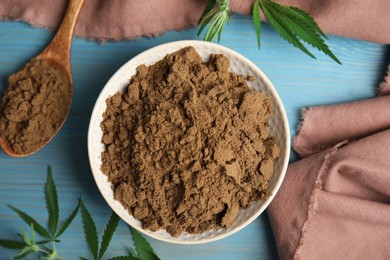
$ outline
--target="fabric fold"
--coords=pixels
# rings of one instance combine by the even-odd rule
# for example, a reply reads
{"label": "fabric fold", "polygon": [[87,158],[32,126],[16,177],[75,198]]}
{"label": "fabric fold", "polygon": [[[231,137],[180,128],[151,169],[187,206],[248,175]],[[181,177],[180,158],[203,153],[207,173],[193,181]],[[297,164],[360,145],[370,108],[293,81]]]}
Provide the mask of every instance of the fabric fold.
{"label": "fabric fold", "polygon": [[390,162],[389,158],[390,146],[390,129],[366,137],[351,143],[343,143],[332,148],[309,156],[297,162],[290,165],[284,181],[278,193],[268,208],[268,212],[276,241],[280,259],[390,259],[390,249],[385,242],[390,236]]}
{"label": "fabric fold", "polygon": [[268,209],[271,224],[274,233],[280,259],[363,259],[390,259],[390,250],[386,242],[390,237],[390,109],[390,96],[385,95],[390,89],[389,75],[388,74],[378,91],[379,97],[349,103],[314,107],[304,109],[302,123],[292,146],[303,159],[289,165],[284,182]]}
{"label": "fabric fold", "polygon": [[[163,0],[159,1],[149,0],[109,0],[88,0],[80,16],[75,34],[82,37],[103,41],[114,40],[132,39],[142,36],[153,36],[158,35],[168,30],[179,30],[195,26],[202,13],[207,0]],[[326,33],[382,43],[390,43],[390,34],[384,33],[390,23],[390,16],[388,12],[390,8],[390,1],[376,0],[369,1],[361,0],[348,1],[340,0],[277,0],[283,4],[298,7],[310,13]],[[53,29],[58,27],[66,8],[67,0],[58,0],[54,1],[48,0],[2,0],[0,4],[0,19],[23,20],[35,26],[41,26]],[[253,0],[230,0],[230,7],[233,12],[248,15],[252,13]]]}
{"label": "fabric fold", "polygon": [[312,198],[315,187],[319,185],[318,181],[320,180],[318,175],[328,164],[330,159],[336,151],[334,149],[313,155],[305,160],[302,160],[290,165],[284,181],[279,191],[267,209],[273,232],[277,245],[278,252],[281,259],[293,259],[296,251],[299,246],[304,235],[304,226],[307,222],[309,216],[310,208],[314,206]]}
{"label": "fabric fold", "polygon": [[305,157],[309,155],[323,150],[345,140],[351,140],[358,139],[371,134],[390,128],[390,110],[386,108],[390,105],[390,96],[384,96],[365,100],[348,103],[326,106],[313,107],[303,110],[303,124],[300,126],[299,133],[294,139],[294,149],[301,157]]}

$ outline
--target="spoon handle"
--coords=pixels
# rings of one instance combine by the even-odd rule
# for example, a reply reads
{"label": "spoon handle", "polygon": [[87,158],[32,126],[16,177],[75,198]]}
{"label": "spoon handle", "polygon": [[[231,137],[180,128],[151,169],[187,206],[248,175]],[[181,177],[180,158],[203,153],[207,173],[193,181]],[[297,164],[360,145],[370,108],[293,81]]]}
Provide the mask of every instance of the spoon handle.
{"label": "spoon handle", "polygon": [[86,0],[69,0],[67,9],[65,15],[59,28],[55,36],[49,45],[39,54],[38,59],[46,59],[53,60],[59,63],[62,63],[67,71],[68,74],[71,75],[70,60],[70,51],[72,39],[78,18],[84,4]]}

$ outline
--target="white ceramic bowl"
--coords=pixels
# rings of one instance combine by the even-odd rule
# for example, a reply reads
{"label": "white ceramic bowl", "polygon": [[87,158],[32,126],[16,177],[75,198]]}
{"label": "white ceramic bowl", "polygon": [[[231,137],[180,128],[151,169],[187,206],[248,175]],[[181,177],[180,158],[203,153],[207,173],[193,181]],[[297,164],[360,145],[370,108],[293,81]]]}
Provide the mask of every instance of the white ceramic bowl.
{"label": "white ceramic bowl", "polygon": [[[241,55],[223,46],[212,43],[200,41],[179,41],[165,44],[152,48],[136,56],[122,66],[111,78],[100,93],[93,110],[88,131],[88,148],[90,164],[94,178],[101,193],[111,208],[117,213],[120,218],[139,231],[156,239],[168,242],[180,244],[199,244],[214,241],[228,236],[238,231],[250,223],[260,215],[271,202],[278,190],[284,178],[289,158],[290,142],[289,126],[285,110],[279,96],[274,87],[265,74],[250,61]],[[205,61],[211,53],[221,53],[227,56],[231,62],[230,71],[245,75],[252,75],[256,80],[252,82],[247,82],[250,88],[263,92],[271,99],[273,106],[273,115],[269,121],[269,132],[276,140],[280,147],[281,153],[275,164],[275,173],[270,185],[269,196],[265,199],[253,202],[249,208],[240,210],[239,214],[232,226],[225,228],[221,228],[210,230],[201,234],[194,234],[184,233],[177,237],[173,237],[165,230],[160,230],[156,232],[143,229],[140,221],[136,220],[133,216],[129,214],[119,201],[114,199],[111,184],[100,169],[101,165],[101,153],[105,148],[101,142],[102,136],[102,131],[100,127],[103,112],[106,110],[106,105],[105,100],[119,91],[123,93],[129,83],[129,79],[136,71],[137,66],[143,64],[150,65],[160,60],[167,54],[178,50],[187,46],[193,46]]]}

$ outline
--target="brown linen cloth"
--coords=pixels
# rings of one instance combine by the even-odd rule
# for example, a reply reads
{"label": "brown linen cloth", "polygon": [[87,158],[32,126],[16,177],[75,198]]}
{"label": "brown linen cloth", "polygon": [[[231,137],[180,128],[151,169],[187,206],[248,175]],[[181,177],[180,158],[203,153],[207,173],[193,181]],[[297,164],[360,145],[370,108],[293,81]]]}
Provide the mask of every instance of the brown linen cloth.
{"label": "brown linen cloth", "polygon": [[[305,158],[290,165],[282,186],[268,210],[279,253],[280,259],[390,259],[390,248],[387,244],[390,237],[390,110],[390,95],[347,104],[310,108],[304,114],[304,121],[299,134],[294,141],[295,149]],[[88,0],[80,18],[76,34],[84,37],[105,40],[131,39],[143,35],[157,35],[167,30],[187,28],[196,24],[206,1],[200,0]],[[390,24],[390,0],[280,0],[281,3],[297,6],[309,12],[327,33],[384,43],[390,43],[390,33],[386,33]],[[0,0],[0,18],[24,20],[34,25],[56,28],[65,10],[66,0]],[[231,0],[231,10],[248,15],[253,1],[239,0]],[[380,87],[379,91],[380,95],[390,94],[390,75]]]}
{"label": "brown linen cloth", "polygon": [[[87,0],[85,7],[82,11],[76,31],[76,35],[84,37],[102,40],[113,40],[132,39],[144,35],[158,35],[167,30],[178,30],[196,25],[207,0]],[[390,33],[385,33],[390,25],[390,0],[276,0],[278,2],[299,7],[309,12],[315,19],[326,33],[383,43],[390,43]],[[66,7],[67,0],[0,0],[0,18],[22,20],[37,26],[56,28],[59,24]],[[230,0],[231,11],[243,14],[250,14],[254,0]]]}
{"label": "brown linen cloth", "polygon": [[[390,235],[390,96],[382,96],[376,98],[345,104],[309,108],[303,112],[303,121],[299,133],[294,141],[294,148],[304,159],[290,165],[284,181],[278,193],[268,209],[269,216],[277,244],[280,259],[325,259],[390,259],[390,248],[388,244]],[[389,93],[390,83],[386,80],[379,89],[379,94]]]}

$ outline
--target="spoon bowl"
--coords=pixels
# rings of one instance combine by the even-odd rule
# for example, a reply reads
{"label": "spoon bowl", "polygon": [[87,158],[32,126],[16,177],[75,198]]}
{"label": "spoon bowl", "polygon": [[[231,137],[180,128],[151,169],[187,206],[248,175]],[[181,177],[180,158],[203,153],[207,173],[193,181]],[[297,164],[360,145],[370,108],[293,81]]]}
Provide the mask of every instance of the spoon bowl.
{"label": "spoon bowl", "polygon": [[43,60],[51,67],[63,75],[68,80],[69,84],[68,92],[69,91],[67,106],[61,109],[66,110],[66,114],[62,121],[56,129],[50,138],[41,144],[32,151],[24,153],[16,153],[12,148],[4,135],[0,135],[0,145],[6,154],[13,157],[25,157],[35,153],[42,148],[58,133],[66,119],[69,112],[73,93],[73,83],[70,62],[70,52],[72,39],[79,15],[85,3],[85,0],[69,0],[68,6],[61,24],[55,36],[49,45],[36,57],[31,60]]}

